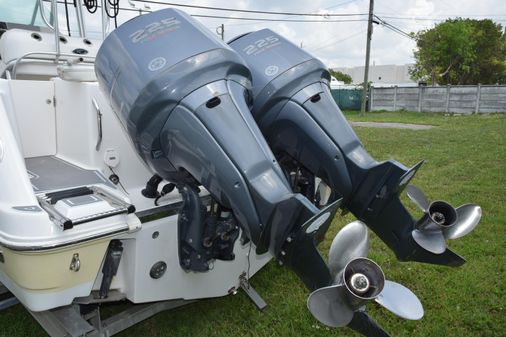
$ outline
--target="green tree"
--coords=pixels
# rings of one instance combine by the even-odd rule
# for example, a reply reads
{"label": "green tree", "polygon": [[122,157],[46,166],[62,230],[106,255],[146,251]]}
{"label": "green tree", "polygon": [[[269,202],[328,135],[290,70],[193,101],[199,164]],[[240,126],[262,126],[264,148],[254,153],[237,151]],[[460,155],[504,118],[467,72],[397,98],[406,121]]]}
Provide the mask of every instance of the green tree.
{"label": "green tree", "polygon": [[346,84],[351,84],[352,82],[352,78],[350,75],[331,69],[329,69],[330,74],[338,80],[343,82]]}
{"label": "green tree", "polygon": [[478,20],[457,18],[459,19],[450,19],[438,24],[434,28],[417,32],[414,36],[417,42],[417,48],[414,53],[416,63],[410,70],[410,74],[413,80],[418,80],[442,84],[493,84],[506,82],[506,36],[501,25],[488,19]]}

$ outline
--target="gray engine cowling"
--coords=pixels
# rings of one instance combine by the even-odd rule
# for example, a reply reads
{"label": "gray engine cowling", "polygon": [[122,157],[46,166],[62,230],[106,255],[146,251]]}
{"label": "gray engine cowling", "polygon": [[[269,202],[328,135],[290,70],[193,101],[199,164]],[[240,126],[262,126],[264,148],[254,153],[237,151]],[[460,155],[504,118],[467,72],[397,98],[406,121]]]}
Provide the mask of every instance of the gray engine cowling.
{"label": "gray engine cowling", "polygon": [[[172,8],[137,17],[119,27],[107,37],[97,54],[96,71],[99,83],[110,98],[112,104],[140,154],[153,170],[165,179],[175,183],[183,197],[183,212],[185,216],[180,217],[180,260],[183,268],[202,271],[207,269],[207,261],[198,261],[202,255],[202,244],[208,215],[198,199],[198,185],[203,185],[222,208],[231,210],[245,234],[256,246],[259,253],[269,250],[277,257],[287,237],[320,212],[312,203],[300,194],[293,193],[292,189],[249,111],[251,96],[250,72],[241,57],[228,46],[209,33],[207,29],[183,12]],[[335,206],[330,217],[318,222],[321,228],[327,228],[337,208]]]}
{"label": "gray engine cowling", "polygon": [[[330,200],[343,198],[342,206],[368,225],[396,254],[399,259],[457,266],[465,263],[463,259],[446,248],[442,253],[436,254],[419,245],[413,238],[416,222],[399,200],[399,196],[419,168],[421,162],[410,169],[395,161],[376,162],[367,152],[332,97],[329,87],[330,75],[323,63],[305,51],[269,29],[265,29],[240,36],[230,41],[229,45],[245,59],[252,73],[253,93],[253,115],[283,169],[288,173],[299,172],[308,181],[314,181],[316,176],[321,179],[331,188]],[[315,199],[314,188],[304,194],[310,199]]]}

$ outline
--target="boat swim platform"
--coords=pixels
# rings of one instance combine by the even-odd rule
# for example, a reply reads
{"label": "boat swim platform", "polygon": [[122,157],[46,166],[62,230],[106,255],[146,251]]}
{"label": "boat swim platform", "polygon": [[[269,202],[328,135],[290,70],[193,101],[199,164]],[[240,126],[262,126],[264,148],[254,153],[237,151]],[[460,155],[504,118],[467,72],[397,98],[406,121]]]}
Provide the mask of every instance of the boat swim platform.
{"label": "boat swim platform", "polygon": [[67,189],[81,186],[101,184],[107,185],[108,187],[115,188],[115,186],[107,179],[103,175],[99,170],[88,170],[77,166],[55,156],[41,156],[39,157],[26,158],[25,162],[32,186],[36,194],[50,191]]}

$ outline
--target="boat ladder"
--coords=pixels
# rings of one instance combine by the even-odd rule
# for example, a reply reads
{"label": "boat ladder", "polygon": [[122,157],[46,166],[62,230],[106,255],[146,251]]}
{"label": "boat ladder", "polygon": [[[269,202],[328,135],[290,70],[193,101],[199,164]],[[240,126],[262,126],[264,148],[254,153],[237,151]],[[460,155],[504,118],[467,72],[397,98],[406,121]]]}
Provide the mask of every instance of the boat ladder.
{"label": "boat ladder", "polygon": [[98,186],[86,186],[42,194],[37,197],[40,205],[50,216],[53,222],[60,226],[64,230],[70,229],[77,225],[109,217],[120,214],[129,214],[135,212],[135,207],[102,188]]}

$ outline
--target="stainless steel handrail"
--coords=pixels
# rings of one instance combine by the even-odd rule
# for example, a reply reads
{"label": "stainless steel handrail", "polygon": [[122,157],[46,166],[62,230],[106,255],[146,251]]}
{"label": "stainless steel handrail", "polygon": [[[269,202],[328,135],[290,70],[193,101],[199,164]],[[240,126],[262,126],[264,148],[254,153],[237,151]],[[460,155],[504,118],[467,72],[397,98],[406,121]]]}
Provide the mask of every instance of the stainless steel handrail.
{"label": "stainless steel handrail", "polygon": [[[45,56],[56,56],[56,52],[43,52],[38,51],[34,52],[30,52],[23,55],[18,58],[6,62],[6,66],[4,70],[4,73],[10,69],[11,69],[11,75],[12,79],[16,79],[16,71],[19,64],[23,59],[29,58],[34,60],[47,61],[52,61],[58,63],[59,61],[49,59],[40,57],[35,57],[40,55]],[[60,57],[67,57],[66,61],[73,59],[82,59],[81,63],[94,63],[95,57],[91,56],[77,55],[65,53],[59,53]],[[89,58],[89,61],[84,60]]]}
{"label": "stainless steel handrail", "polygon": [[102,143],[103,135],[102,118],[102,114],[99,106],[98,103],[95,98],[92,98],[92,103],[97,115],[97,119],[98,137],[95,149],[96,149],[97,153],[100,149],[101,143]]}
{"label": "stainless steel handrail", "polygon": [[80,37],[85,38],[86,36],[86,31],[85,27],[84,18],[82,10],[82,0],[77,0],[76,3],[76,15],[78,26]]}
{"label": "stainless steel handrail", "polygon": [[[85,38],[86,36],[86,31],[84,22],[84,18],[82,10],[82,0],[76,0],[76,7],[75,5],[77,23],[79,32],[79,36]],[[45,0],[38,0],[40,14],[43,21],[47,27],[54,31],[54,24],[51,24],[47,18],[44,11],[43,3],[48,1],[48,0],[44,1]],[[51,5],[51,11],[53,11],[54,2],[57,6],[58,1],[49,0]]]}
{"label": "stainless steel handrail", "polygon": [[56,53],[55,62],[58,62],[60,51],[60,40],[58,22],[58,10],[57,8],[58,4],[57,0],[51,0],[51,13],[53,21],[51,24],[45,15],[43,3],[43,0],[39,0],[39,9],[42,19],[47,26],[54,32],[55,44],[55,51]]}
{"label": "stainless steel handrail", "polygon": [[39,9],[41,17],[45,24],[53,31],[54,31],[54,27],[53,26],[46,17],[44,10],[43,1],[44,0],[38,0],[39,5]]}
{"label": "stainless steel handrail", "polygon": [[104,0],[102,0],[101,3],[102,3],[101,7],[102,23],[102,39],[105,40],[109,26],[109,17],[107,13],[108,9],[109,11],[108,1]]}
{"label": "stainless steel handrail", "polygon": [[55,62],[58,62],[60,55],[61,50],[60,49],[60,43],[58,15],[58,10],[57,8],[58,4],[57,0],[52,0],[51,4],[53,21],[53,27],[54,31],[55,43],[56,53]]}

